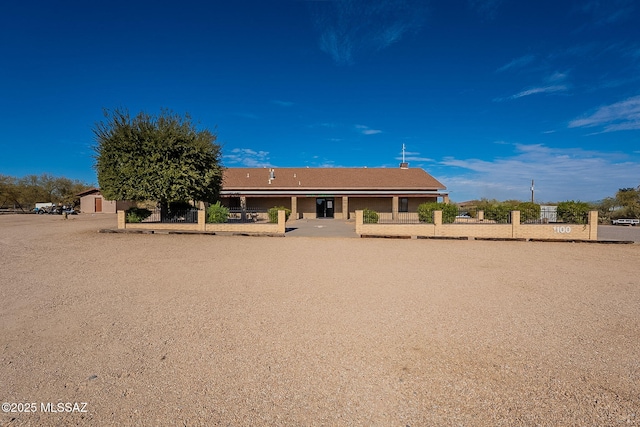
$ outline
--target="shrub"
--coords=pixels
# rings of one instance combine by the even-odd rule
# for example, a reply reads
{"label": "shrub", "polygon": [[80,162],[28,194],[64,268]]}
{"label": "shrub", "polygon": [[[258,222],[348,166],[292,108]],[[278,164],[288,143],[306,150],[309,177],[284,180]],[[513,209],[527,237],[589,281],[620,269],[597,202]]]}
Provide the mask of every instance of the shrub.
{"label": "shrub", "polygon": [[520,219],[521,223],[534,222],[540,220],[540,211],[541,213],[540,205],[535,203],[529,202],[520,202],[514,209],[520,211]]}
{"label": "shrub", "polygon": [[417,209],[418,216],[420,222],[433,223],[433,212],[438,210],[442,211],[442,223],[453,223],[455,220],[458,213],[458,208],[456,205],[447,203],[429,202],[431,203],[424,203],[419,205]]}
{"label": "shrub", "polygon": [[557,213],[558,220],[561,222],[577,224],[586,224],[588,221],[588,213],[591,209],[591,206],[587,202],[573,201],[558,202]]}
{"label": "shrub", "polygon": [[272,223],[277,223],[278,221],[278,211],[280,210],[284,210],[285,212],[285,221],[288,221],[289,217],[291,213],[291,209],[289,209],[283,206],[275,206],[277,207],[270,208],[268,211],[269,222]]}
{"label": "shrub", "polygon": [[150,216],[153,213],[148,209],[132,207],[126,211],[126,223],[139,223]]}
{"label": "shrub", "polygon": [[214,204],[210,205],[207,209],[207,213],[206,222],[209,223],[224,223],[228,221],[229,213],[229,209],[219,203],[219,201]]}
{"label": "shrub", "polygon": [[363,212],[363,223],[378,223],[379,220],[379,216],[377,212],[373,210],[369,209],[364,209]]}
{"label": "shrub", "polygon": [[484,219],[494,221],[497,223],[508,223],[510,218],[510,212],[517,209],[514,205],[500,203],[495,205],[489,206],[484,210]]}

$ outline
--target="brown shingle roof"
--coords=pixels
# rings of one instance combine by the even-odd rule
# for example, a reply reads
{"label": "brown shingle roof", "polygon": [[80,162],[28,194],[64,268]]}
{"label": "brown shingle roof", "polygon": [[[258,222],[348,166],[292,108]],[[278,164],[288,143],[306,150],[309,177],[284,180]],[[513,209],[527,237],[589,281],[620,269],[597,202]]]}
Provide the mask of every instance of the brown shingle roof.
{"label": "brown shingle roof", "polygon": [[422,169],[416,168],[403,169],[397,168],[273,168],[275,177],[269,184],[270,168],[227,168],[224,174],[223,189],[227,191],[232,190],[260,189],[271,190],[303,190],[307,189],[320,190],[330,189],[335,190],[387,190],[444,190],[446,187]]}

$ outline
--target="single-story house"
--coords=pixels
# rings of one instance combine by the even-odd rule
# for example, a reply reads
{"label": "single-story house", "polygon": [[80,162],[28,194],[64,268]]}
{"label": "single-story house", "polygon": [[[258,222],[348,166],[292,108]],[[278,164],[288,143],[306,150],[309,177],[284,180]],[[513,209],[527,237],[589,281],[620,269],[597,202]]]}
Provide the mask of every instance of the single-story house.
{"label": "single-story house", "polygon": [[83,213],[115,213],[119,210],[126,210],[135,204],[129,201],[121,201],[105,200],[103,196],[98,188],[92,188],[76,195],[76,196],[80,197],[80,211]]}
{"label": "single-story house", "polygon": [[310,218],[329,218],[346,219],[355,218],[355,211],[367,208],[391,213],[395,216],[398,212],[416,212],[417,206],[422,203],[439,201],[449,203],[449,198],[445,186],[421,168],[409,168],[407,163],[402,163],[399,168],[227,168],[224,173],[223,188],[221,192],[223,204],[231,208],[264,210],[276,206],[283,206],[292,210],[291,219]]}

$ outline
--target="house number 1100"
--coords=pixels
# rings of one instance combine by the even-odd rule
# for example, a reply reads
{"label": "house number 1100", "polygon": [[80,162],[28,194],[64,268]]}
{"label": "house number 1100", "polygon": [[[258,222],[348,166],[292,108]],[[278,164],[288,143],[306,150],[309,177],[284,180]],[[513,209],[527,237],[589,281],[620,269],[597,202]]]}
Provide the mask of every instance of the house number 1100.
{"label": "house number 1100", "polygon": [[571,227],[569,226],[554,226],[553,228],[555,233],[570,233],[571,231]]}

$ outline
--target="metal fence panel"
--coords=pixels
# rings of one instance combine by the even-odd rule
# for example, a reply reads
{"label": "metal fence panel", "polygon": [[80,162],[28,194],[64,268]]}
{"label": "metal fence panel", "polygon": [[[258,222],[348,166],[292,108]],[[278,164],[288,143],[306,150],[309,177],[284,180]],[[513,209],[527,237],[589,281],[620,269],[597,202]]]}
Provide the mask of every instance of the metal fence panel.
{"label": "metal fence panel", "polygon": [[163,219],[162,217],[160,208],[156,208],[151,211],[152,212],[150,216],[141,222],[148,223],[198,223],[198,209],[192,208],[194,209],[172,211],[168,211],[166,216]]}
{"label": "metal fence panel", "polygon": [[246,208],[234,207],[229,209],[228,223],[248,223],[265,222],[269,222],[268,209],[264,208],[254,208],[248,207]]}

